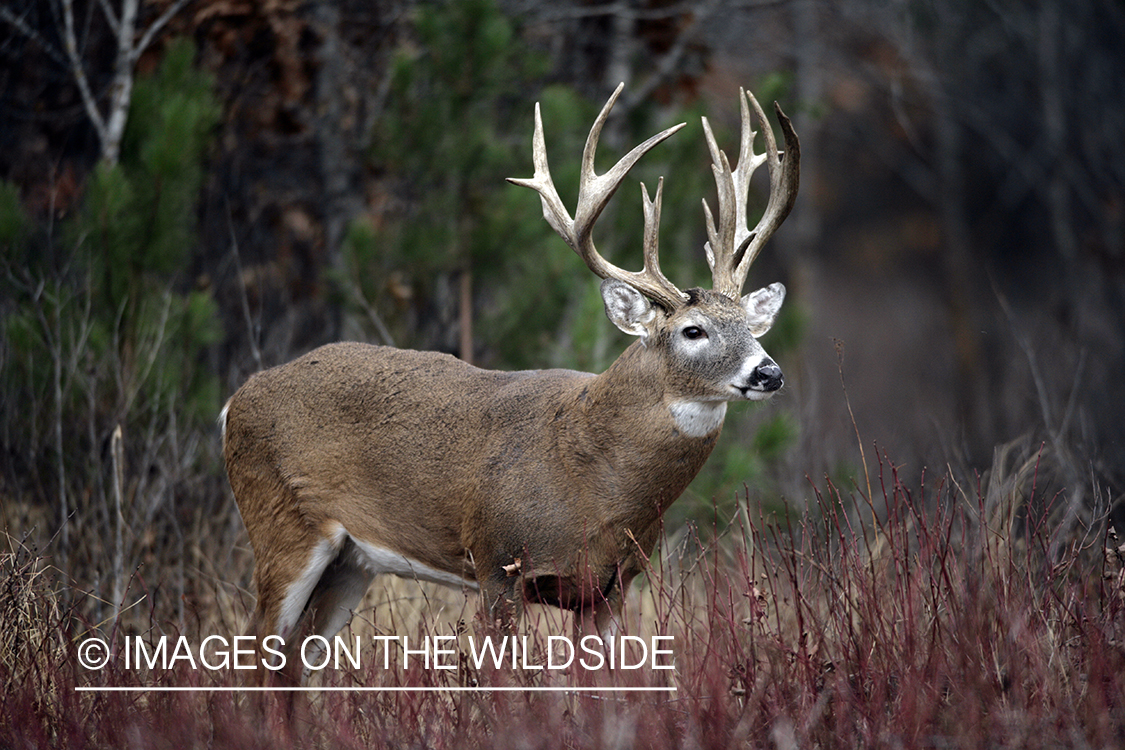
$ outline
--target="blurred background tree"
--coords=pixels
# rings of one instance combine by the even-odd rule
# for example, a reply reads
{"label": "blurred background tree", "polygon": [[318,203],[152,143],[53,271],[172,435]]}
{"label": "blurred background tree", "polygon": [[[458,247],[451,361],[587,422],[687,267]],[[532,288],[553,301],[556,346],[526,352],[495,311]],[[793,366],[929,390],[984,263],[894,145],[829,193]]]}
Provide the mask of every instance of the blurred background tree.
{"label": "blurred background tree", "polygon": [[[57,534],[56,559],[84,585],[104,588],[106,606],[119,607],[126,576],[157,547],[177,540],[182,548],[193,534],[177,527],[196,513],[182,504],[204,500],[189,489],[217,471],[214,449],[204,441],[221,403],[217,377],[204,353],[222,337],[217,305],[208,291],[194,289],[185,275],[196,248],[196,208],[204,171],[204,156],[220,112],[211,77],[196,68],[194,44],[176,39],[167,45],[158,68],[137,80],[117,162],[99,159],[89,174],[81,204],[60,221],[37,223],[21,204],[19,187],[5,182],[0,197],[4,275],[0,280],[0,334],[5,342],[0,374],[4,395],[0,413],[6,495],[12,509]],[[223,504],[214,496],[207,505]]]}

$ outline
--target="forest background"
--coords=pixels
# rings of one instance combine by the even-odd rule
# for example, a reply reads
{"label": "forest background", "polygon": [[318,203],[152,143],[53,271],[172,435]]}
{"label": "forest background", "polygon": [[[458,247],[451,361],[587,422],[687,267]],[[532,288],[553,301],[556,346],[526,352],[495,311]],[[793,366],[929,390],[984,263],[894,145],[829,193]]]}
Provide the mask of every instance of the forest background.
{"label": "forest background", "polygon": [[[698,116],[710,117],[727,152],[734,150],[739,85],[793,115],[802,144],[801,191],[794,212],[751,271],[748,289],[783,280],[790,292],[782,320],[763,342],[786,371],[787,388],[763,408],[735,408],[707,470],[673,510],[672,523],[725,516],[745,486],[753,503],[771,512],[806,508],[815,481],[858,487],[878,454],[909,474],[951,471],[971,484],[1011,447],[1042,459],[1039,498],[1056,498],[1060,541],[1081,533],[1117,508],[1125,483],[1125,103],[1125,7],[1111,0],[1016,2],[973,0],[633,0],[624,2],[207,0],[137,3],[13,0],[0,13],[0,523],[13,541],[37,549],[85,596],[70,604],[95,624],[117,617],[131,590],[147,592],[143,619],[185,622],[214,603],[219,585],[249,591],[248,545],[222,472],[216,418],[223,402],[251,373],[343,337],[454,353],[485,367],[603,369],[626,345],[603,317],[596,281],[543,222],[536,195],[502,180],[530,174],[531,108],[541,101],[554,174],[565,200],[575,193],[581,143],[598,108],[619,81],[627,85],[602,142],[605,161],[674,121],[689,127],[647,157],[629,180],[666,177],[661,263],[678,286],[707,285],[701,201],[714,191]],[[598,228],[599,247],[619,266],[639,267],[640,205],[631,187],[618,194]]]}

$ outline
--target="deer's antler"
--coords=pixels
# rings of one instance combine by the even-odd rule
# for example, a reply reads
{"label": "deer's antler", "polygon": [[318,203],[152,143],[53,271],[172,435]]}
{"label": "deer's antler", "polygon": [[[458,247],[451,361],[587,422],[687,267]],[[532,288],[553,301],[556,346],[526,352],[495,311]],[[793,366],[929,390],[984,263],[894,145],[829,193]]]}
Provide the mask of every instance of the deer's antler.
{"label": "deer's antler", "polygon": [[545,219],[598,277],[615,279],[628,283],[655,302],[669,310],[682,306],[688,297],[667,279],[660,270],[657,254],[662,179],[658,185],[655,200],[650,200],[647,190],[642,186],[645,221],[644,244],[644,269],[639,272],[626,271],[606,261],[597,251],[592,240],[593,225],[629,171],[645,153],[683,127],[681,124],[662,131],[634,148],[603,175],[598,175],[594,168],[594,155],[600,134],[609,113],[623,88],[622,83],[611,96],[591,128],[583,153],[578,200],[573,219],[562,202],[552,181],[548,165],[539,104],[535,109],[535,129],[533,143],[534,176],[529,179],[508,178],[509,182],[534,189],[540,194]]}
{"label": "deer's antler", "polygon": [[[718,228],[705,199],[703,203],[709,240],[705,246],[708,262],[711,267],[714,291],[738,300],[749,268],[765,243],[788,215],[794,204],[799,184],[800,145],[791,122],[775,102],[775,108],[785,140],[785,152],[779,152],[773,132],[760,105],[750,92],[740,89],[741,128],[740,149],[737,167],[732,170],[725,154],[718,147],[706,117],[702,118],[718,192]],[[770,181],[770,193],[765,213],[752,231],[747,227],[747,206],[750,180],[753,173],[763,162],[767,163]],[[752,131],[747,99],[754,109],[766,143],[766,153],[758,154],[753,153],[753,141],[756,134]]]}

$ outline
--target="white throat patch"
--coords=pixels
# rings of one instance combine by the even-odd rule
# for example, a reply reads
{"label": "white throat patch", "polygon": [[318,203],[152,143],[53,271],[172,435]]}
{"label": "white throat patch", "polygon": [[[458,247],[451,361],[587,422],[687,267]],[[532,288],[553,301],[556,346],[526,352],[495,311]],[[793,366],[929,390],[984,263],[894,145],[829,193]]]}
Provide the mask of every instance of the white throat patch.
{"label": "white throat patch", "polygon": [[703,437],[710,434],[720,428],[724,420],[727,407],[726,401],[678,401],[670,404],[668,409],[678,430],[688,437]]}

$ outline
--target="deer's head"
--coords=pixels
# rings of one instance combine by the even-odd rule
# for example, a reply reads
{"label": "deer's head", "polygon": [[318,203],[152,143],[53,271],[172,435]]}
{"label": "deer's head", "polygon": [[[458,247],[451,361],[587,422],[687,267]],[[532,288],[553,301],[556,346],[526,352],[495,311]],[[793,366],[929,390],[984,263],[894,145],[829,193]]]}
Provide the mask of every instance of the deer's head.
{"label": "deer's head", "polygon": [[[799,183],[799,143],[789,119],[775,106],[785,141],[785,151],[780,153],[765,114],[751,93],[740,91],[741,125],[740,154],[735,169],[717,145],[706,117],[703,122],[718,192],[718,223],[704,200],[708,239],[704,249],[712,272],[713,290],[680,290],[661,273],[658,260],[658,236],[663,180],[659,181],[654,200],[641,184],[645,222],[643,271],[631,273],[608,262],[597,252],[592,239],[592,226],[628,172],[643,154],[681,128],[682,124],[659,133],[633,149],[603,176],[594,171],[594,154],[603,124],[623,87],[618,87],[593,125],[584,149],[577,208],[572,219],[552,183],[547,161],[540,111],[536,106],[533,150],[535,174],[531,179],[510,179],[513,183],[534,189],[540,193],[545,219],[603,281],[601,289],[608,318],[622,331],[640,338],[644,346],[659,354],[667,385],[666,400],[702,429],[723,418],[720,405],[736,400],[760,400],[772,396],[783,384],[782,372],[756,340],[770,329],[785,297],[785,287],[778,282],[743,296],[741,292],[750,264],[793,207]],[[746,225],[750,179],[756,168],[766,162],[771,186],[766,212],[753,230]],[[767,148],[763,154],[754,153],[749,107],[756,112]]]}

